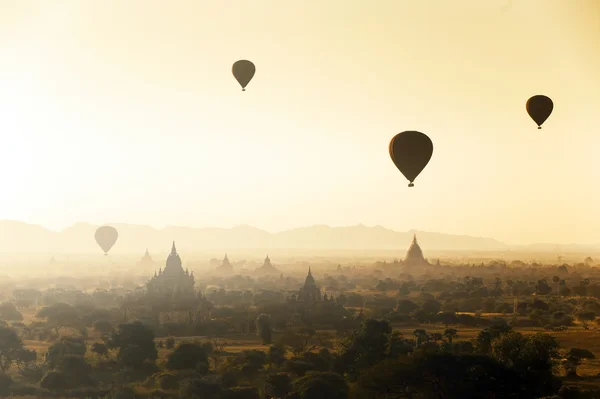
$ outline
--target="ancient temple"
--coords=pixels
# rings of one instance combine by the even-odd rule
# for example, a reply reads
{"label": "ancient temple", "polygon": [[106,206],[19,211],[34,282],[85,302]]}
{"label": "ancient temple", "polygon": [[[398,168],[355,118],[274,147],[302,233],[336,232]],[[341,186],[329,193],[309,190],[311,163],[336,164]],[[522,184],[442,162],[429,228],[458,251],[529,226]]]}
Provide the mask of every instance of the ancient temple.
{"label": "ancient temple", "polygon": [[272,274],[281,274],[281,271],[280,271],[272,265],[271,261],[268,255],[267,255],[264,261],[263,265],[255,270],[257,274],[265,275]]}
{"label": "ancient temple", "polygon": [[404,264],[408,266],[425,266],[430,265],[428,261],[424,258],[423,253],[417,241],[416,234],[415,234],[412,242],[409,248],[405,259]]}
{"label": "ancient temple", "polygon": [[316,301],[320,301],[322,298],[320,289],[318,288],[312,275],[310,267],[309,268],[308,274],[306,277],[304,285],[299,291],[298,300],[303,301],[309,301],[311,302]]}
{"label": "ancient temple", "polygon": [[225,256],[220,266],[217,267],[216,270],[219,273],[228,274],[233,272],[233,267],[230,262],[226,253]]}
{"label": "ancient temple", "polygon": [[138,268],[147,268],[152,267],[156,265],[156,263],[152,258],[149,253],[148,249],[147,248],[144,255],[137,263]]}
{"label": "ancient temple", "polygon": [[161,267],[154,275],[147,284],[147,291],[149,295],[158,294],[185,295],[195,295],[194,289],[195,281],[193,274],[188,271],[183,269],[181,260],[176,250],[175,243],[173,242],[172,250],[167,259],[164,271]]}

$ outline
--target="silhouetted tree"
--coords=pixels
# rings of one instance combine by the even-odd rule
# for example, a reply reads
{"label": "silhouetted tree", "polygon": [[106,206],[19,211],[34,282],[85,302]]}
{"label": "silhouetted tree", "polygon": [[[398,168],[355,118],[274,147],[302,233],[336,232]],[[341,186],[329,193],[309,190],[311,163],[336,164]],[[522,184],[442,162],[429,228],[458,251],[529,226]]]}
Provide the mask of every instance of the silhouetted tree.
{"label": "silhouetted tree", "polygon": [[263,313],[257,317],[256,322],[257,333],[261,340],[263,345],[271,344],[272,340],[272,323],[271,316]]}

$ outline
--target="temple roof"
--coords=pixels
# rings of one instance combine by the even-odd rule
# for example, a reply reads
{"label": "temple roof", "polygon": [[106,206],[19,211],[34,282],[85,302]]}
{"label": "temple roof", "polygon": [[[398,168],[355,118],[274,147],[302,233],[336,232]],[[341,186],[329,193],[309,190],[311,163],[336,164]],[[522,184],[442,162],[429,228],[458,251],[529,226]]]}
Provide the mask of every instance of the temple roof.
{"label": "temple roof", "polygon": [[233,267],[230,262],[228,258],[227,254],[225,254],[224,258],[221,264],[218,268],[220,270],[229,270],[233,269]]}
{"label": "temple roof", "polygon": [[167,259],[166,264],[164,271],[165,274],[183,274],[184,272],[182,266],[182,262],[178,254],[176,249],[175,242],[173,242],[172,249]]}
{"label": "temple roof", "polygon": [[416,263],[424,263],[426,262],[421,249],[417,241],[416,234],[413,236],[413,240],[407,252],[406,259],[405,257],[405,262]]}
{"label": "temple roof", "polygon": [[309,265],[309,270],[305,280],[305,287],[308,286],[314,286],[315,284],[315,283],[314,279],[312,275],[310,266]]}
{"label": "temple roof", "polygon": [[146,249],[145,253],[141,260],[144,261],[152,261],[152,258],[149,253],[148,249]]}

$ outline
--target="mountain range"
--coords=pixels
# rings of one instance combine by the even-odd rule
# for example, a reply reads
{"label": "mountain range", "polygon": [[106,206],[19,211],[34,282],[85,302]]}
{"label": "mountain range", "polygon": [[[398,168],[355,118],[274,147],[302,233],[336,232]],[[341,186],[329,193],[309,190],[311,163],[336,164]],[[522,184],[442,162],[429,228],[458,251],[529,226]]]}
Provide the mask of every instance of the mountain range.
{"label": "mountain range", "polygon": [[[271,233],[251,226],[243,225],[232,228],[195,228],[171,226],[161,229],[156,229],[148,226],[116,223],[111,225],[119,231],[119,239],[110,253],[142,253],[147,247],[153,250],[168,251],[172,241],[176,241],[178,249],[185,251],[221,249],[225,250],[248,249],[316,249],[345,250],[407,250],[415,233],[421,246],[428,250],[485,251],[527,250],[538,251],[557,251],[598,250],[600,248],[571,245],[537,244],[525,247],[512,247],[494,239],[488,238],[420,231],[398,232],[379,226],[370,227],[362,225],[343,227],[334,227],[319,225],[292,229],[276,233]],[[41,226],[16,221],[2,220],[0,224],[0,253],[96,253],[99,249],[94,239],[94,232],[98,226],[80,222],[61,231],[52,231]]]}

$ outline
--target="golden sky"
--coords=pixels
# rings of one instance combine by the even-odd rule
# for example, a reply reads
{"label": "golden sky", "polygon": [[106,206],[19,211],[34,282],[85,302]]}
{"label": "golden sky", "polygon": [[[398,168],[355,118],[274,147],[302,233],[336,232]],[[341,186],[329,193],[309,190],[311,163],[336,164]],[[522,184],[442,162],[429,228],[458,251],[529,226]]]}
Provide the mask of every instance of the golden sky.
{"label": "golden sky", "polygon": [[[2,135],[0,218],[20,220],[59,229],[77,221],[227,227],[245,223],[272,231],[314,224],[345,225],[362,224],[495,237],[509,243],[552,242],[600,243],[600,138],[600,3],[596,0],[300,0],[171,0],[0,0],[0,131]],[[410,189],[387,155],[389,139],[403,130],[420,130],[435,142],[432,160]],[[525,112],[525,101],[534,94],[549,95],[556,108],[540,131]],[[231,64],[238,59],[251,59],[258,69],[244,93],[231,74]]]}

